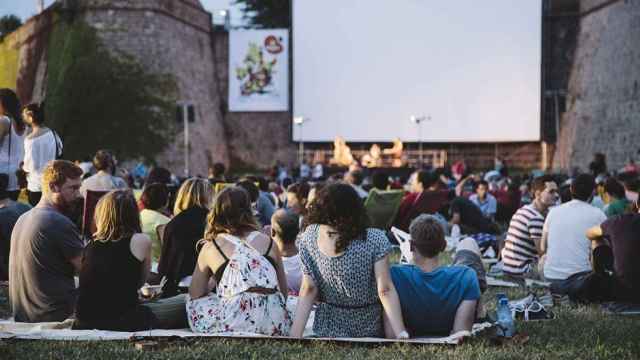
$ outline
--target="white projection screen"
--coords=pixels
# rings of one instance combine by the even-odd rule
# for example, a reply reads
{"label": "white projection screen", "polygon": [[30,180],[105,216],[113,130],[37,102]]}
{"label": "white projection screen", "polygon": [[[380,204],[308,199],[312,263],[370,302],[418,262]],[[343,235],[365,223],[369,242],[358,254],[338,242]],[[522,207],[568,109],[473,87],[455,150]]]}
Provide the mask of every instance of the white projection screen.
{"label": "white projection screen", "polygon": [[[351,142],[386,142],[398,138],[406,142],[499,142],[538,141],[540,137],[541,77],[541,40],[542,0],[325,0],[321,1],[293,0],[293,116],[307,119],[302,126],[293,125],[293,141],[328,142],[339,136]],[[431,118],[423,122],[421,136],[416,125],[409,120],[412,115]]]}

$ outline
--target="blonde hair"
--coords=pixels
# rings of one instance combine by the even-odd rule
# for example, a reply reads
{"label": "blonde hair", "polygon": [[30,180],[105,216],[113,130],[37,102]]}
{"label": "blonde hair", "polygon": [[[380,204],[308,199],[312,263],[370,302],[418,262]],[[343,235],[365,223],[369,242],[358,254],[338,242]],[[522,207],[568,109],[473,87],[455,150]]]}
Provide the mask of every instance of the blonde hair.
{"label": "blonde hair", "polygon": [[70,161],[64,160],[53,160],[48,163],[43,170],[41,184],[43,193],[49,193],[51,183],[57,186],[61,186],[69,179],[77,179],[81,177],[83,173],[82,169]]}
{"label": "blonde hair", "polygon": [[194,206],[198,206],[207,209],[210,207],[212,198],[212,188],[208,180],[197,178],[190,178],[183,183],[178,192],[173,211],[174,215],[176,215],[185,210]]}
{"label": "blonde hair", "polygon": [[230,234],[240,236],[247,232],[259,230],[259,226],[253,214],[249,195],[246,190],[238,186],[231,186],[224,189],[217,195],[212,208],[207,217],[207,224],[203,240],[200,242],[212,241],[220,234]]}
{"label": "blonde hair", "polygon": [[94,216],[97,231],[94,235],[94,239],[101,242],[116,241],[129,237],[141,232],[140,218],[135,198],[133,194],[130,190],[115,190],[108,193],[101,198],[97,204]]}

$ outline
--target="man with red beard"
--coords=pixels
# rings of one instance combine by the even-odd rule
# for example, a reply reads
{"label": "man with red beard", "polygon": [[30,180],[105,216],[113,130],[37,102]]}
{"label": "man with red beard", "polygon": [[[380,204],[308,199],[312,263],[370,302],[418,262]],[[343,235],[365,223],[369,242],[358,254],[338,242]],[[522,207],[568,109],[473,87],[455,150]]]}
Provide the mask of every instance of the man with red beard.
{"label": "man with red beard", "polygon": [[11,251],[9,261],[9,294],[15,322],[52,322],[63,321],[73,314],[76,297],[76,288],[73,276],[80,271],[84,245],[76,225],[65,215],[73,212],[73,208],[81,197],[80,192],[82,170],[71,162],[62,160],[57,160],[49,162],[43,171],[42,182],[43,196],[37,206],[20,217],[13,230],[11,238]]}

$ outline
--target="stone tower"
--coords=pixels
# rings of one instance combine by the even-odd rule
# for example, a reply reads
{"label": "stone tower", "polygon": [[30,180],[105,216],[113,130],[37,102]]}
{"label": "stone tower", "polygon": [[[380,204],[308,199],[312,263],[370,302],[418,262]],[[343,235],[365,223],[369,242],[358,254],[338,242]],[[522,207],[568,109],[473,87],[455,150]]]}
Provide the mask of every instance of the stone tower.
{"label": "stone tower", "polygon": [[[146,68],[157,73],[167,73],[173,75],[177,83],[179,100],[195,106],[195,122],[190,124],[190,156],[189,167],[192,175],[206,175],[207,168],[214,162],[229,163],[228,147],[221,110],[214,60],[215,56],[212,41],[213,27],[210,15],[197,0],[77,0],[78,13],[87,23],[95,28],[106,46],[113,50],[121,51],[133,56]],[[183,139],[183,133],[177,133],[175,140],[157,160],[180,175],[185,163]],[[182,132],[182,126],[178,126],[179,131]]]}
{"label": "stone tower", "polygon": [[595,152],[606,153],[610,170],[619,169],[630,158],[635,157],[637,162],[640,145],[640,1],[628,1],[584,0],[580,2],[581,12],[577,47],[571,73],[567,103],[567,111],[563,119],[554,160],[554,167],[568,169],[574,167],[586,168]]}

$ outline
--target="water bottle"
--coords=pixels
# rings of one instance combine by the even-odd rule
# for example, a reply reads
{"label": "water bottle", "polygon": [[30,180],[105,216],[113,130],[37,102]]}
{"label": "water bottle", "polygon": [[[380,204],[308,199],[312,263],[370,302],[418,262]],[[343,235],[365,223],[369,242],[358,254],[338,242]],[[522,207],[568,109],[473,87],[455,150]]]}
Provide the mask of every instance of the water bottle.
{"label": "water bottle", "polygon": [[503,337],[512,337],[515,333],[515,324],[512,315],[511,311],[508,304],[508,298],[505,296],[499,296],[498,300],[497,311],[496,309],[497,317],[497,335]]}

